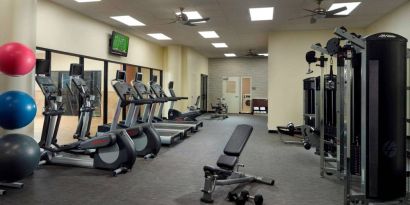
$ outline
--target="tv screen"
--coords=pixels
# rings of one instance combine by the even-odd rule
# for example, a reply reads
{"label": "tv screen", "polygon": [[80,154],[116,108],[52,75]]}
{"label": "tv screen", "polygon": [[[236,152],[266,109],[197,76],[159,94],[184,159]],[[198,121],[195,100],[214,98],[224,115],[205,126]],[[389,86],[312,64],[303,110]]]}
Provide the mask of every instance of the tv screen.
{"label": "tv screen", "polygon": [[113,55],[127,56],[129,44],[129,37],[114,31],[113,30],[110,42],[110,53],[115,54]]}

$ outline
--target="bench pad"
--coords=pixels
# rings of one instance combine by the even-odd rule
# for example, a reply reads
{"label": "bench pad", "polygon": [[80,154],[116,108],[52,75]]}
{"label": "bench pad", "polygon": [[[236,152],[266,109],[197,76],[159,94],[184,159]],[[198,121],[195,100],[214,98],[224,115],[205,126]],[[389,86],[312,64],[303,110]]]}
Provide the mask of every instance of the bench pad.
{"label": "bench pad", "polygon": [[241,153],[249,138],[253,130],[253,127],[249,125],[243,124],[237,126],[231,136],[228,142],[225,147],[224,152],[226,155],[230,156],[234,156],[238,157]]}
{"label": "bench pad", "polygon": [[229,170],[233,170],[235,166],[238,161],[238,157],[233,156],[221,155],[218,160],[217,162],[217,166],[223,169]]}

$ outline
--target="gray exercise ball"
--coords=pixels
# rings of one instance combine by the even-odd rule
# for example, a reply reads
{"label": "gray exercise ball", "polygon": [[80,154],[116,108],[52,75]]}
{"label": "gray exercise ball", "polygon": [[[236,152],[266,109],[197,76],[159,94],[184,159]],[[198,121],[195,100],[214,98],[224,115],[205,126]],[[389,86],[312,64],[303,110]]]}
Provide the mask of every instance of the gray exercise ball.
{"label": "gray exercise ball", "polygon": [[40,154],[40,149],[37,143],[33,138],[26,135],[20,134],[9,134],[0,137],[0,182],[14,182],[22,179],[33,173],[34,169],[38,167],[39,162],[41,153]]}

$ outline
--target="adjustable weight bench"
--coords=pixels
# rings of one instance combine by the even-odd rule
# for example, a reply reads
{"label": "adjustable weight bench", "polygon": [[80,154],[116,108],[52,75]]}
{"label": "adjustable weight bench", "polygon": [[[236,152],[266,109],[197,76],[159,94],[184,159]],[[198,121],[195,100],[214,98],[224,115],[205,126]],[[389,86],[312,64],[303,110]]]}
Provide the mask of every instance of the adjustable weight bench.
{"label": "adjustable weight bench", "polygon": [[217,162],[217,167],[208,166],[204,166],[205,179],[204,188],[202,189],[203,195],[200,201],[207,203],[212,203],[213,201],[212,195],[217,185],[223,186],[224,185],[229,185],[255,182],[264,184],[269,185],[274,185],[275,180],[250,175],[243,173],[239,172],[239,167],[244,167],[244,165],[238,163],[239,157],[249,138],[253,130],[253,126],[242,124],[244,125],[238,125],[235,129],[224,149],[224,153],[219,158]]}

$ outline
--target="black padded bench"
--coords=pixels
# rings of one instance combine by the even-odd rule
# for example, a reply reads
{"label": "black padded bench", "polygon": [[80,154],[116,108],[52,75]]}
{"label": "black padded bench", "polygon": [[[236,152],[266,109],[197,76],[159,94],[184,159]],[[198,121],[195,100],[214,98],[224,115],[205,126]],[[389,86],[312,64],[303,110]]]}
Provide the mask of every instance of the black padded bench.
{"label": "black padded bench", "polygon": [[249,125],[246,125],[242,124],[244,125],[238,125],[232,134],[229,140],[224,149],[224,154],[222,154],[219,158],[217,162],[217,166],[221,168],[229,170],[233,170],[239,159],[239,157],[247,142],[253,130],[253,127]]}
{"label": "black padded bench", "polygon": [[245,174],[235,170],[239,161],[239,157],[253,131],[253,127],[249,125],[243,124],[237,126],[231,136],[226,145],[224,149],[224,154],[221,155],[218,160],[217,163],[218,168],[210,166],[204,166],[205,178],[205,182],[203,190],[202,188],[203,195],[201,201],[208,203],[212,203],[213,201],[212,195],[216,185],[228,185],[246,183],[255,182],[270,185],[274,185],[274,180]]}

